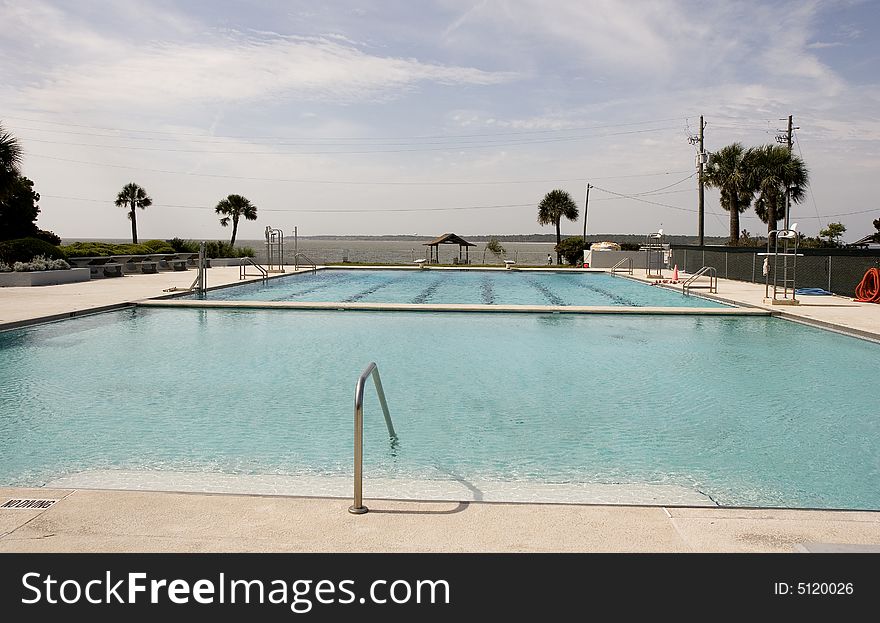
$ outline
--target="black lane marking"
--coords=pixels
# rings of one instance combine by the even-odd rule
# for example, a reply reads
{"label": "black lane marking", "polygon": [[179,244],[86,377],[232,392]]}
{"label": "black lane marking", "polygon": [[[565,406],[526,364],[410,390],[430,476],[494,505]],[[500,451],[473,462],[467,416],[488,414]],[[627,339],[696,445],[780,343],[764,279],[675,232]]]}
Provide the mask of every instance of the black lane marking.
{"label": "black lane marking", "polygon": [[417,295],[411,300],[411,303],[418,304],[424,303],[435,293],[442,283],[442,277],[438,277]]}
{"label": "black lane marking", "polygon": [[530,278],[526,278],[526,282],[544,296],[551,305],[563,306],[567,305],[567,303],[546,286]]}
{"label": "black lane marking", "polygon": [[481,293],[484,304],[494,305],[496,300],[493,283],[488,276],[483,276],[481,283]]}
{"label": "black lane marking", "polygon": [[403,278],[398,278],[396,279],[389,279],[383,282],[381,282],[347,298],[342,302],[356,302],[370,295],[383,288],[403,280]]}
{"label": "black lane marking", "polygon": [[635,307],[641,307],[642,305],[605,289],[584,283],[573,276],[565,275],[567,281],[574,286],[589,290],[609,299],[620,305]]}
{"label": "black lane marking", "polygon": [[290,292],[270,300],[279,301],[290,300],[300,296],[341,284],[354,280],[357,276],[353,275],[337,275],[328,274],[322,275],[323,280],[319,283],[295,292]]}

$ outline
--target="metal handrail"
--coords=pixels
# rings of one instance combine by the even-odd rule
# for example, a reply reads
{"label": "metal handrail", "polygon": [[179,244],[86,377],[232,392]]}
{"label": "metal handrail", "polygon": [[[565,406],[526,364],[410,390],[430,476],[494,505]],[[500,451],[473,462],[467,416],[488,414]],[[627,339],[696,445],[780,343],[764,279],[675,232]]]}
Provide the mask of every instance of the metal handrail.
{"label": "metal handrail", "polygon": [[[690,289],[701,288],[708,288],[710,293],[717,293],[717,272],[715,268],[710,266],[704,266],[684,281],[682,285],[683,294],[688,294]],[[702,285],[694,285],[698,278],[707,274],[709,278],[709,282],[708,286]]]}
{"label": "metal handrail", "polygon": [[612,266],[610,270],[611,273],[615,273],[623,264],[627,263],[629,268],[625,269],[628,274],[633,275],[633,261],[632,257],[624,257]]}
{"label": "metal handrail", "polygon": [[[240,280],[248,276],[260,276],[264,280],[268,280],[268,272],[265,268],[258,264],[250,257],[244,257],[240,265]],[[248,264],[258,269],[260,273],[259,275],[247,275],[247,269]]]}
{"label": "metal handrail", "polygon": [[317,264],[307,256],[304,254],[298,252],[294,254],[293,260],[294,266],[294,270],[297,270],[298,267],[297,258],[302,257],[307,261],[305,263],[312,266],[313,273],[316,273],[317,269]]}
{"label": "metal handrail", "polygon": [[362,488],[363,482],[363,413],[364,391],[367,378],[372,375],[392,445],[396,442],[398,438],[393,426],[376,362],[370,362],[358,378],[355,390],[354,415],[354,481],[353,504],[348,510],[353,514],[363,514],[369,511],[363,504]]}

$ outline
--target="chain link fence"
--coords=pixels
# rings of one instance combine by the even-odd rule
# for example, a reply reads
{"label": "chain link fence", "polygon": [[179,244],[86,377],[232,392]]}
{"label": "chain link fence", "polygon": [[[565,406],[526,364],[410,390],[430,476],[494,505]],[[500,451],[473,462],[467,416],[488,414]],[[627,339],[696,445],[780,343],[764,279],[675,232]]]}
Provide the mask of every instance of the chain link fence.
{"label": "chain link fence", "polygon": [[[796,258],[796,288],[821,288],[839,295],[851,297],[855,295],[855,289],[867,270],[873,267],[880,268],[880,250],[822,249],[798,249],[804,256]],[[704,266],[713,266],[717,271],[718,277],[763,284],[765,280],[762,270],[764,257],[757,254],[766,252],[766,248],[744,248],[704,247],[677,245],[672,247],[672,262],[685,272],[694,273]]]}

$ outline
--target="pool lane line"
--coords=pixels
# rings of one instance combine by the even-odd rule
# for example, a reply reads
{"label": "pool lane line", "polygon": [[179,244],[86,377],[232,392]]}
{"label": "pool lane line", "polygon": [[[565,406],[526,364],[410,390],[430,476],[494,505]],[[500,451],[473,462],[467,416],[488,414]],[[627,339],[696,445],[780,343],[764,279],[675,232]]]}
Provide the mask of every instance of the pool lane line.
{"label": "pool lane line", "polygon": [[443,277],[437,275],[434,280],[410,301],[411,304],[425,304],[428,300],[439,288],[443,282]]}
{"label": "pool lane line", "polygon": [[557,295],[548,287],[544,284],[539,283],[530,277],[526,277],[525,282],[534,289],[546,298],[549,303],[553,306],[565,306],[565,301]]}
{"label": "pool lane line", "polygon": [[310,302],[268,301],[167,300],[145,299],[134,303],[138,306],[146,307],[218,309],[295,310],[326,310],[433,312],[498,313],[546,313],[596,314],[639,315],[690,315],[713,316],[753,316],[768,317],[774,315],[774,311],[756,308],[700,308],[678,307],[625,307],[603,306],[556,306],[522,305],[442,304],[385,303],[363,302]]}

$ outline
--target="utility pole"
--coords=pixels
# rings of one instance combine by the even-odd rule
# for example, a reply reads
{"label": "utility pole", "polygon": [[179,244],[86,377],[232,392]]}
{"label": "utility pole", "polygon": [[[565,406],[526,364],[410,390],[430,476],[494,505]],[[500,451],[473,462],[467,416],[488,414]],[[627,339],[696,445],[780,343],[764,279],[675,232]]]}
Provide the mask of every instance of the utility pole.
{"label": "utility pole", "polygon": [[699,133],[697,137],[690,135],[687,141],[692,145],[698,145],[697,163],[698,173],[698,242],[699,246],[704,246],[704,183],[703,179],[705,159],[704,144],[704,129],[705,127],[704,118],[701,114],[700,121]]}
{"label": "utility pole", "polygon": [[586,187],[585,203],[584,214],[584,220],[583,235],[584,243],[586,246],[587,224],[587,214],[589,195],[591,184],[588,183]]}
{"label": "utility pole", "polygon": [[[777,135],[776,138],[777,142],[786,143],[790,157],[792,153],[793,143],[793,130],[801,128],[792,126],[793,120],[792,114],[787,117],[787,128],[784,132],[784,135]],[[784,222],[783,229],[788,230],[789,228],[790,214],[790,189],[786,186],[785,193],[785,201]]]}
{"label": "utility pole", "polygon": [[704,129],[705,125],[703,115],[700,116],[699,139],[698,170],[699,185],[698,194],[698,243],[701,248],[704,244],[704,183],[703,179],[704,167]]}

